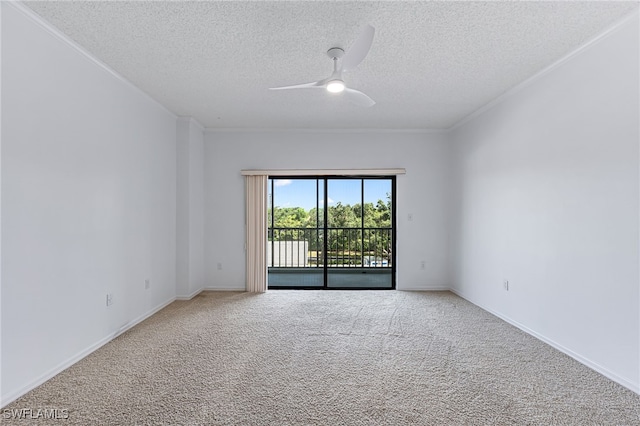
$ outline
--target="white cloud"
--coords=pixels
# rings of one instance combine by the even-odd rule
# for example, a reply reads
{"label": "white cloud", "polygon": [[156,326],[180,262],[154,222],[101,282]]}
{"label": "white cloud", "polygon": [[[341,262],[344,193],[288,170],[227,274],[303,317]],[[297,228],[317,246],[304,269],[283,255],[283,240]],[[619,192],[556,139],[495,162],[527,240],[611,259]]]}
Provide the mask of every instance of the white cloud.
{"label": "white cloud", "polygon": [[[328,204],[333,204],[335,201],[329,197],[328,198]],[[324,200],[323,199],[319,199],[319,206],[323,206],[324,202]]]}
{"label": "white cloud", "polygon": [[286,179],[277,179],[276,181],[275,179],[274,185],[277,187],[290,185],[292,182],[292,180]]}

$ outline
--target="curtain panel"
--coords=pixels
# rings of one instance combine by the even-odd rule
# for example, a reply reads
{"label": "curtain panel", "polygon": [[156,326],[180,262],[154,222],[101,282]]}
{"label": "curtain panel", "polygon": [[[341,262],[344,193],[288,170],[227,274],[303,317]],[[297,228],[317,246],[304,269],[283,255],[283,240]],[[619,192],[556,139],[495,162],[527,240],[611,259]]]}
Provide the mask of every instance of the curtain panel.
{"label": "curtain panel", "polygon": [[246,291],[251,292],[266,292],[267,288],[267,230],[267,209],[268,197],[267,182],[268,178],[267,175],[245,175],[246,197]]}

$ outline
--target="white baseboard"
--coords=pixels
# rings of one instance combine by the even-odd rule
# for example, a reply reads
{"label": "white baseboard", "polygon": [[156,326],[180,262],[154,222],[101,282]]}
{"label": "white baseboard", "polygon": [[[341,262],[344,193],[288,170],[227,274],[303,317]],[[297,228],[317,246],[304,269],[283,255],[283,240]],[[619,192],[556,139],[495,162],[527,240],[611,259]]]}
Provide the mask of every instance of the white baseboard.
{"label": "white baseboard", "polygon": [[240,288],[226,288],[210,287],[206,287],[202,290],[205,291],[230,291],[245,292],[246,290],[244,287]]}
{"label": "white baseboard", "polygon": [[75,355],[59,364],[35,380],[20,389],[9,394],[3,397],[0,403],[0,408],[4,407],[16,400],[28,392],[34,389],[47,381],[71,366],[106,344],[133,327],[156,313],[167,306],[175,300],[175,298],[171,298],[153,308],[149,311],[130,321],[125,324],[118,330],[106,336]]}
{"label": "white baseboard", "polygon": [[591,360],[573,351],[537,332],[502,314],[473,301],[462,293],[452,287],[449,291],[510,324],[518,328],[528,334],[544,342],[567,355],[586,366],[630,390],[640,395],[640,384],[631,381],[612,372],[606,368]]}
{"label": "white baseboard", "polygon": [[401,291],[450,291],[450,287],[446,286],[430,286],[426,287],[414,286],[416,287],[410,286],[403,286],[401,287],[397,287],[396,290]]}
{"label": "white baseboard", "polygon": [[188,295],[182,295],[184,296],[179,295],[174,299],[182,301],[187,301],[192,299],[203,291],[205,290],[203,289],[202,288],[195,291]]}

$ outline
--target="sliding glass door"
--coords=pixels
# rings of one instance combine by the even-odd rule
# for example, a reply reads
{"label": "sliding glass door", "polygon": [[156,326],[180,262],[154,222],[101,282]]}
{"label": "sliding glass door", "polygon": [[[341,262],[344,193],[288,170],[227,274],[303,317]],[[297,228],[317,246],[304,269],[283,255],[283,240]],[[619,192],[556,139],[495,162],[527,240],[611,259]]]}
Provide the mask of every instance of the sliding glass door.
{"label": "sliding glass door", "polygon": [[268,233],[268,288],[376,289],[395,289],[395,214],[395,177],[284,177],[269,180]]}

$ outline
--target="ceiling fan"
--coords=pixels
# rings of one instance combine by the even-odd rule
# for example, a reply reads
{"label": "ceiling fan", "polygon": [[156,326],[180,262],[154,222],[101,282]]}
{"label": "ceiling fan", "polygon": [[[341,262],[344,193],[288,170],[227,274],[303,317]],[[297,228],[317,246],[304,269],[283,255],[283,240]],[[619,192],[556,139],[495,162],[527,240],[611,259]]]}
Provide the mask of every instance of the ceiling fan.
{"label": "ceiling fan", "polygon": [[[334,47],[328,50],[327,54],[333,61],[333,72],[330,77],[324,79],[316,82],[279,87],[270,88],[270,90],[309,89],[323,88],[332,93],[344,93],[348,100],[357,105],[365,107],[371,107],[376,103],[371,98],[362,92],[354,89],[348,88],[343,80],[342,73],[356,68],[368,54],[372,43],[375,31],[373,26],[367,25],[356,40],[349,49],[345,52],[342,48]],[[339,66],[338,59],[342,59]]]}

